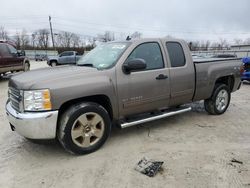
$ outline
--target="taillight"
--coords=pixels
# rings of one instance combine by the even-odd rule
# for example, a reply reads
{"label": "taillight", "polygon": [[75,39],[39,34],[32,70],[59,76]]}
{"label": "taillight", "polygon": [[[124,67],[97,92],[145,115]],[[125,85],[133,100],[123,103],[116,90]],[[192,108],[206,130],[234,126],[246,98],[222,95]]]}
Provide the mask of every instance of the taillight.
{"label": "taillight", "polygon": [[245,71],[244,64],[242,64],[240,68],[240,71],[241,77]]}

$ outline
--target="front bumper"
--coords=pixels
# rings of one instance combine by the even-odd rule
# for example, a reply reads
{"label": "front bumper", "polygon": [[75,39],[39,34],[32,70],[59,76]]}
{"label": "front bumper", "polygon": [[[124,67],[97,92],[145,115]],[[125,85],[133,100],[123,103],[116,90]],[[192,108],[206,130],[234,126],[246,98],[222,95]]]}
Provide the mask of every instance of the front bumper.
{"label": "front bumper", "polygon": [[21,135],[27,138],[34,139],[54,139],[56,136],[56,129],[57,125],[58,111],[40,112],[30,112],[20,113],[13,109],[9,101],[6,105],[6,111],[7,117],[11,125],[14,129],[17,132]]}

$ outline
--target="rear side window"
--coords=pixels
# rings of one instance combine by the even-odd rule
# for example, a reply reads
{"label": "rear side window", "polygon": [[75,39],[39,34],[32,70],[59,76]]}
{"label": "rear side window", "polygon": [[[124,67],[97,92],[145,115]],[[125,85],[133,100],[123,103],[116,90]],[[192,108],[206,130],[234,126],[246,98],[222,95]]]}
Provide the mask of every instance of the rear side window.
{"label": "rear side window", "polygon": [[8,48],[7,48],[6,44],[0,44],[0,52],[1,56],[6,57],[12,56],[11,55]]}
{"label": "rear side window", "polygon": [[185,65],[186,61],[183,49],[181,45],[179,44],[181,43],[173,42],[167,42],[166,45],[170,60],[171,64],[171,67],[181,67]]}
{"label": "rear side window", "polygon": [[129,56],[127,60],[127,61],[136,58],[140,58],[145,60],[146,64],[147,65],[146,70],[159,69],[164,67],[164,64],[160,47],[158,43],[156,42],[151,42],[147,43],[144,43],[137,46]]}
{"label": "rear side window", "polygon": [[65,52],[61,53],[60,57],[68,56],[69,54],[69,52]]}
{"label": "rear side window", "polygon": [[69,52],[68,51],[67,56],[73,56],[74,54],[74,52]]}

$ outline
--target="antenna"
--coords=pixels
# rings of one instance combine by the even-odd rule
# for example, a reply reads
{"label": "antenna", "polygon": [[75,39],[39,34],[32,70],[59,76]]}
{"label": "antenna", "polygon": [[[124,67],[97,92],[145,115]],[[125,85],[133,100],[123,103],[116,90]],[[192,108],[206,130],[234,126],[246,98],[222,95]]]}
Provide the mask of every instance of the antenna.
{"label": "antenna", "polygon": [[131,40],[131,37],[129,36],[128,35],[126,39],[127,41]]}

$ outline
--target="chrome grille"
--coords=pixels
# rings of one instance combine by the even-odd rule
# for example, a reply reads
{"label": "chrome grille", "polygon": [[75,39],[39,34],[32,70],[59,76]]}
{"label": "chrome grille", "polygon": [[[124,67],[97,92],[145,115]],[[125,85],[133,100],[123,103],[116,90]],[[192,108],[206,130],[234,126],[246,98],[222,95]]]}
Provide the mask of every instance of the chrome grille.
{"label": "chrome grille", "polygon": [[22,98],[20,91],[14,88],[11,88],[10,86],[9,91],[9,99],[11,103],[11,105],[15,110],[20,111],[20,109]]}

